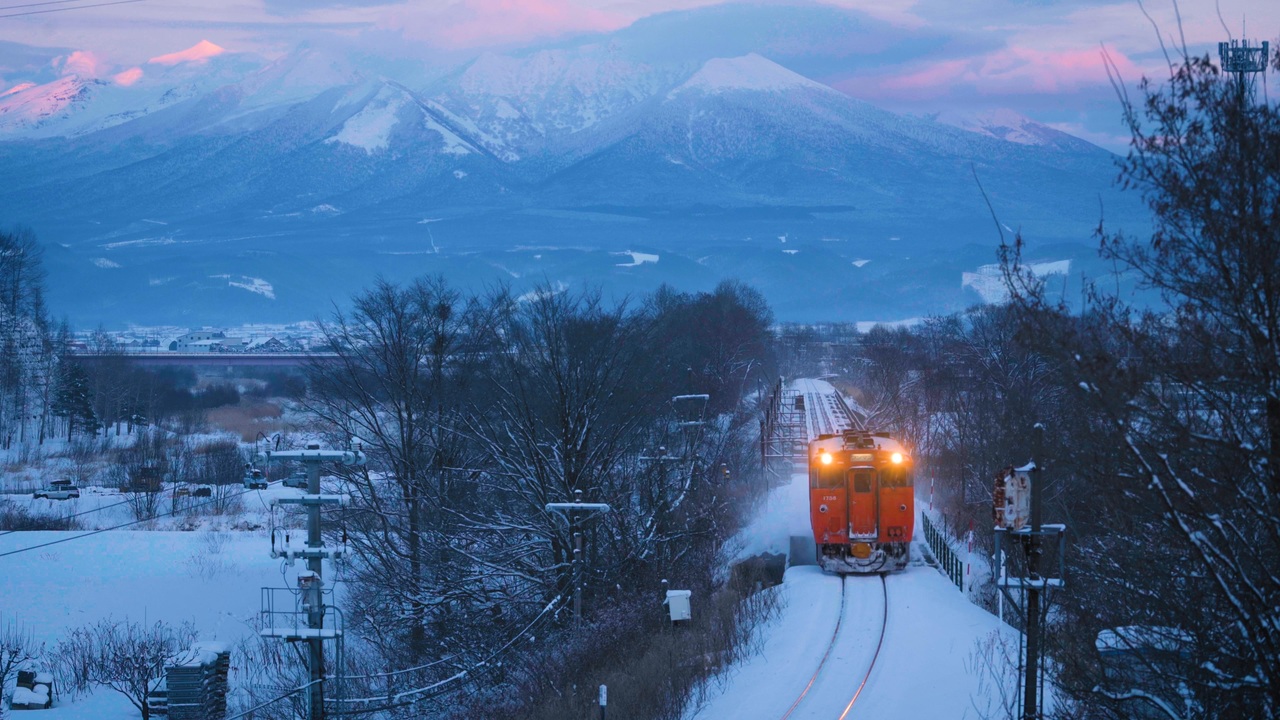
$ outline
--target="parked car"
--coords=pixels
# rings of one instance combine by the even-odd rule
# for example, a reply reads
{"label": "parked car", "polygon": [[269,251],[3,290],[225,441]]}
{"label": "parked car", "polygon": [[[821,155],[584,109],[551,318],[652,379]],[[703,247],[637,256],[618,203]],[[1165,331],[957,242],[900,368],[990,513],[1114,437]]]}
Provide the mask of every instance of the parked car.
{"label": "parked car", "polygon": [[81,497],[79,489],[73,486],[58,485],[33,492],[33,499],[39,499],[64,500]]}
{"label": "parked car", "polygon": [[212,497],[212,487],[205,485],[207,486],[197,486],[192,492],[193,497]]}
{"label": "parked car", "polygon": [[284,486],[306,490],[308,487],[308,479],[306,471],[297,471],[292,474],[283,480],[282,483]]}
{"label": "parked car", "polygon": [[248,466],[246,470],[243,481],[243,486],[247,489],[251,490],[256,489],[267,489],[268,483],[262,471]]}

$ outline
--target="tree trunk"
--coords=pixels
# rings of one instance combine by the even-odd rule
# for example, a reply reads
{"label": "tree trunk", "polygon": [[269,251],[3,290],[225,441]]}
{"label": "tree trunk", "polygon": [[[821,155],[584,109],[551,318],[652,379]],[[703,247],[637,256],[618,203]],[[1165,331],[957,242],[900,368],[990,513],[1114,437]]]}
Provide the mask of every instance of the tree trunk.
{"label": "tree trunk", "polygon": [[[421,542],[420,504],[416,492],[411,489],[406,499],[409,516],[409,534],[407,540],[409,548],[410,564],[409,576],[415,584],[415,589],[424,588]],[[412,622],[410,636],[411,650],[415,658],[420,658],[426,651],[425,607],[416,597],[416,593],[411,606]]]}

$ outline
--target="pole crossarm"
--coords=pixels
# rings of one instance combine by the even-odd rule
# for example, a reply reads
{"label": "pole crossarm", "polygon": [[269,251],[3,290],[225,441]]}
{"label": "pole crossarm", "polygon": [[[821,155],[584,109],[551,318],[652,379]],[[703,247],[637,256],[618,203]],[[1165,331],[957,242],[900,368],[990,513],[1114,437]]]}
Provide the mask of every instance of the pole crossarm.
{"label": "pole crossarm", "polygon": [[561,503],[546,503],[545,510],[550,513],[566,515],[573,512],[607,512],[611,511],[611,507],[606,503],[586,503],[565,502]]}

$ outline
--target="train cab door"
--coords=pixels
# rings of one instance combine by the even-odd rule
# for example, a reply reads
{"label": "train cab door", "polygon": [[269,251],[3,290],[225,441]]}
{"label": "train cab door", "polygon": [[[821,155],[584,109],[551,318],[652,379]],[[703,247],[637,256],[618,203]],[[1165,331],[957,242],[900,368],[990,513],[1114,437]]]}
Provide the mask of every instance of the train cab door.
{"label": "train cab door", "polygon": [[877,518],[877,492],[876,471],[871,467],[853,467],[848,472],[848,483],[849,531],[851,538],[874,538],[878,535]]}

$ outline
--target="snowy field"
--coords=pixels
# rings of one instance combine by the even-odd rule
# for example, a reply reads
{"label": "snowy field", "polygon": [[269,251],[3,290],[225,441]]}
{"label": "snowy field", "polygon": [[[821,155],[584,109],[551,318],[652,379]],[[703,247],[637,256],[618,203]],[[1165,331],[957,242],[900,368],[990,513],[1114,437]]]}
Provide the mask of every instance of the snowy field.
{"label": "snowy field", "polygon": [[[109,618],[140,622],[193,623],[201,639],[233,642],[254,634],[251,623],[260,610],[262,586],[294,586],[300,563],[288,568],[270,557],[270,541],[263,511],[269,496],[299,492],[276,487],[244,496],[247,512],[234,521],[260,526],[255,530],[214,530],[227,519],[200,517],[200,529],[192,531],[166,530],[114,530],[0,557],[0,620],[14,619],[33,634],[37,642],[52,648],[69,630]],[[84,698],[59,697],[51,711],[41,711],[37,717],[52,720],[135,720],[140,714],[122,695],[101,688]],[[62,532],[0,532],[0,554],[83,535],[86,530]],[[128,521],[128,507],[117,507],[84,517],[90,527]],[[85,496],[75,506],[77,512],[118,501],[119,496]],[[182,518],[171,518],[153,522],[175,524]]]}

